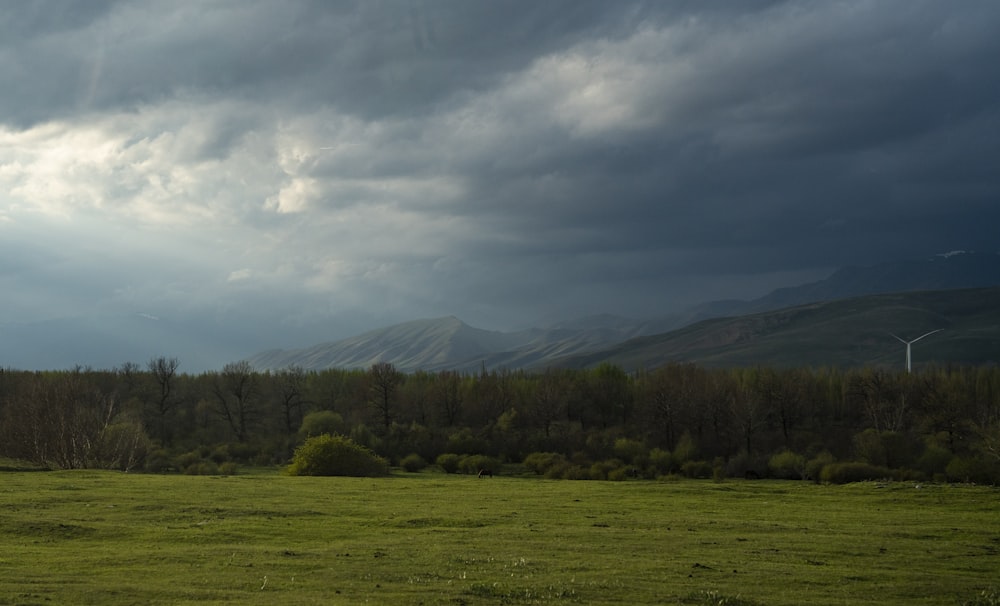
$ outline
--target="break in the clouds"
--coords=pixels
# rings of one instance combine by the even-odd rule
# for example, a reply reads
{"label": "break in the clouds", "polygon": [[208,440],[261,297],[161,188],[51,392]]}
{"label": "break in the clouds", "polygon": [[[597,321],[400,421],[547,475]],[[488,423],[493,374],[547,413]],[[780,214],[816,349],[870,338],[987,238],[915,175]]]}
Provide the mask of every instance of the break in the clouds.
{"label": "break in the clouds", "polygon": [[394,321],[452,314],[490,329],[526,325],[539,318],[605,312],[648,317],[705,299],[758,296],[773,288],[820,277],[838,266],[928,255],[954,249],[994,250],[1000,215],[1000,77],[1000,5],[983,1],[691,2],[366,2],[54,2],[13,3],[0,14],[0,277],[4,322],[22,322],[127,312],[205,327],[204,335],[230,343],[232,356],[340,337]]}

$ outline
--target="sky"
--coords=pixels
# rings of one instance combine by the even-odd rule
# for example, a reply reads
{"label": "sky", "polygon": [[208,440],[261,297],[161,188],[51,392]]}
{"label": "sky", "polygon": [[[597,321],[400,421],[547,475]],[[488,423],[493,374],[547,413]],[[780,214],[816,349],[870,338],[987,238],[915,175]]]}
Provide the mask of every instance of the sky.
{"label": "sky", "polygon": [[303,347],[402,321],[453,315],[477,327],[506,330],[598,313],[651,318],[706,300],[753,297],[827,276],[837,267],[927,256],[952,250],[996,251],[1000,210],[1000,4],[993,0],[655,1],[522,0],[489,2],[413,0],[27,1],[5,5],[0,20],[0,324],[25,326],[77,319],[127,317],[195,333],[220,361],[276,347]]}

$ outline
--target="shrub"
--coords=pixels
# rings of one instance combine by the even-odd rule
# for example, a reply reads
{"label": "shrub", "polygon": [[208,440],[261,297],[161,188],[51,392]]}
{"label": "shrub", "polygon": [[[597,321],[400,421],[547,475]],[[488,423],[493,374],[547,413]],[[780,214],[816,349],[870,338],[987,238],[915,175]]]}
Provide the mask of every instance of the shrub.
{"label": "shrub", "polygon": [[451,453],[445,453],[438,456],[435,462],[439,466],[447,473],[456,473],[458,470],[461,457],[457,454]]}
{"label": "shrub", "polygon": [[153,451],[147,456],[144,467],[146,471],[154,473],[160,473],[170,471],[174,471],[176,467],[168,451],[161,448]]}
{"label": "shrub", "polygon": [[875,429],[867,429],[862,432],[855,435],[853,440],[855,453],[858,458],[868,464],[878,466],[885,465],[887,459],[885,449],[880,435]]}
{"label": "shrub", "polygon": [[593,463],[590,467],[590,478],[597,480],[605,480],[609,478],[609,474],[614,470],[624,468],[625,464],[619,459],[610,459]]}
{"label": "shrub", "polygon": [[187,474],[187,469],[201,462],[202,460],[202,454],[196,450],[178,455],[175,459],[174,464],[177,469],[184,470]]}
{"label": "shrub", "polygon": [[151,447],[151,442],[139,421],[124,421],[107,426],[101,433],[92,453],[98,466],[126,471],[142,465]]}
{"label": "shrub", "polygon": [[563,465],[567,464],[565,456],[559,453],[547,452],[534,452],[525,457],[522,463],[526,468],[540,475],[545,475],[552,466],[559,465]]}
{"label": "shrub", "polygon": [[726,465],[726,475],[730,477],[739,478],[743,478],[747,476],[748,472],[752,471],[759,474],[759,472],[754,466],[754,462],[750,456],[745,452],[742,452],[730,458]]}
{"label": "shrub", "polygon": [[954,457],[948,465],[945,472],[949,480],[955,482],[964,482],[984,484],[1000,484],[1000,464],[973,457]]}
{"label": "shrub", "polygon": [[400,462],[401,467],[408,472],[418,472],[427,467],[427,462],[419,454],[413,453],[403,458]]}
{"label": "shrub", "polygon": [[209,456],[210,459],[216,463],[220,464],[230,460],[230,456],[227,444],[223,444],[216,447]]}
{"label": "shrub", "polygon": [[823,467],[820,477],[823,482],[837,484],[849,483],[862,481],[883,479],[892,477],[892,472],[887,468],[860,462],[831,463]]}
{"label": "shrub", "polygon": [[567,463],[565,466],[561,467],[561,474],[559,478],[569,480],[585,480],[592,479],[588,472],[588,470],[582,466],[569,464]]}
{"label": "shrub", "polygon": [[674,469],[674,461],[670,452],[659,448],[655,448],[649,452],[649,465],[655,469],[660,474],[668,473]]}
{"label": "shrub", "polygon": [[929,445],[925,450],[916,463],[917,468],[929,476],[944,473],[953,455],[949,450],[943,447],[935,445]]}
{"label": "shrub", "polygon": [[712,468],[712,480],[718,483],[725,481],[726,477],[726,460],[722,457],[716,457],[711,464]]}
{"label": "shrub", "polygon": [[697,445],[690,433],[686,431],[682,436],[673,451],[673,457],[675,464],[682,464],[693,459],[697,454]]}
{"label": "shrub", "polygon": [[617,467],[607,472],[607,479],[611,481],[623,481],[634,476],[634,467],[622,466],[624,467]]}
{"label": "shrub", "polygon": [[649,456],[649,451],[643,442],[622,437],[615,440],[613,448],[615,456],[632,465],[643,466],[648,462]]}
{"label": "shrub", "polygon": [[558,462],[546,469],[544,476],[547,479],[591,479],[588,470],[580,466],[574,465],[566,460]]}
{"label": "shrub", "polygon": [[821,472],[825,466],[835,463],[836,459],[829,451],[824,450],[808,461],[806,464],[804,472],[804,479],[812,480],[819,483],[821,476]]}
{"label": "shrub", "polygon": [[798,480],[802,479],[805,472],[806,462],[804,457],[789,450],[786,450],[772,456],[769,462],[768,467],[773,477],[780,479]]}
{"label": "shrub", "polygon": [[296,450],[287,472],[292,475],[373,477],[388,475],[388,463],[368,449],[343,436],[333,436],[326,434],[307,439],[305,443]]}
{"label": "shrub", "polygon": [[713,467],[708,461],[686,461],[681,467],[681,471],[683,475],[689,478],[699,478],[703,479],[712,477],[713,473]]}
{"label": "shrub", "polygon": [[458,467],[459,471],[466,474],[478,474],[481,470],[486,469],[493,471],[494,473],[499,470],[500,464],[498,460],[484,455],[472,455],[463,457],[459,460]]}
{"label": "shrub", "polygon": [[449,435],[446,448],[450,452],[461,454],[470,455],[483,452],[488,450],[488,443],[483,439],[476,436],[470,428],[463,428]]}
{"label": "shrub", "polygon": [[236,475],[238,467],[236,463],[231,461],[220,464],[219,469],[219,474],[227,476]]}

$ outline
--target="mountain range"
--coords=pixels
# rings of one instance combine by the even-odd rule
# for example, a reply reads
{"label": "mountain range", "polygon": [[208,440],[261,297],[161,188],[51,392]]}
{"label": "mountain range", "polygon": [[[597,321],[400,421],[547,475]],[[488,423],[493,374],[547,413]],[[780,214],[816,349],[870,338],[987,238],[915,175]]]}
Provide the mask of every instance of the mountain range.
{"label": "mountain range", "polygon": [[920,346],[922,360],[946,363],[978,364],[997,363],[1000,352],[1000,254],[957,251],[925,259],[841,269],[822,281],[778,290],[756,300],[707,302],[680,313],[644,320],[604,315],[569,320],[545,327],[512,332],[489,331],[472,327],[453,317],[419,320],[375,330],[347,339],[294,350],[268,350],[247,359],[260,370],[297,366],[305,369],[364,368],[381,361],[390,362],[403,371],[449,369],[467,371],[488,368],[588,367],[608,361],[629,369],[655,366],[668,361],[690,361],[714,366],[769,365],[835,365],[896,364],[902,345],[890,332],[909,340],[930,330],[945,329]]}

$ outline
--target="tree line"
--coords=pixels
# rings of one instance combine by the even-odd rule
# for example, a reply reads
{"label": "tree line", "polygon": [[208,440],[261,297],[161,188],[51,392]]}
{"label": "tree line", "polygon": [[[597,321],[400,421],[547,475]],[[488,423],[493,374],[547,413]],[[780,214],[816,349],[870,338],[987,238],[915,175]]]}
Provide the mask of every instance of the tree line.
{"label": "tree line", "polygon": [[912,374],[880,368],[765,368],[709,369],[681,362],[632,373],[607,363],[587,370],[482,370],[478,372],[399,372],[391,363],[376,363],[367,369],[307,371],[297,367],[261,372],[244,361],[198,375],[184,373],[177,358],[157,357],[142,366],[130,362],[109,371],[86,368],[40,372],[0,369],[0,455],[56,468],[98,467],[211,474],[244,465],[284,465],[307,436],[324,434],[345,435],[395,464],[438,461],[442,456],[479,456],[495,462],[523,462],[552,477],[660,476],[669,474],[816,478],[820,463],[856,463],[910,477],[1000,483],[1000,369],[993,367],[926,368]]}

